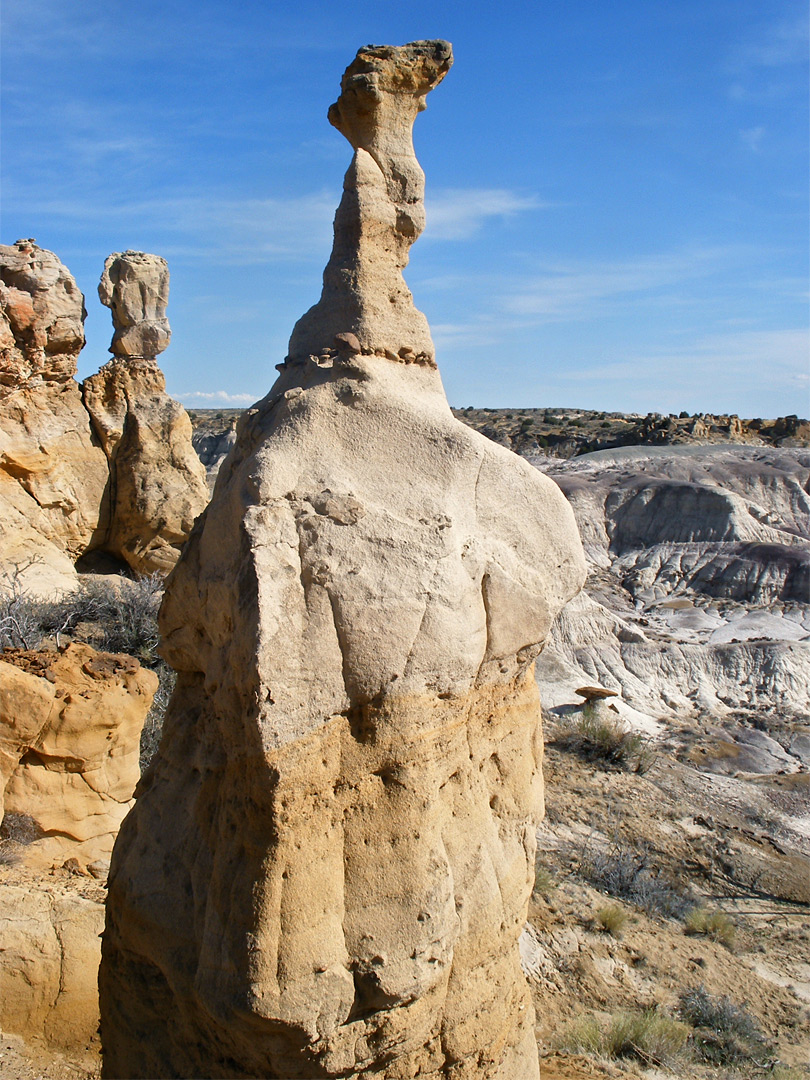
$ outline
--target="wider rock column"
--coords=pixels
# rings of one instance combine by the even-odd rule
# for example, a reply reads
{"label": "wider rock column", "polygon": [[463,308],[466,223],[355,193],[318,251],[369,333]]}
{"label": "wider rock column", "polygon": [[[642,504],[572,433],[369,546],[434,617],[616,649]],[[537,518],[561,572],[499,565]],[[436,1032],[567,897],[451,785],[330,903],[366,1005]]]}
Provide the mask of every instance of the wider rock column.
{"label": "wider rock column", "polygon": [[530,998],[520,969],[517,944],[533,879],[534,829],[542,813],[542,738],[533,664],[556,614],[584,581],[584,561],[571,509],[557,487],[521,459],[454,420],[442,390],[427,326],[400,276],[409,245],[422,228],[422,179],[410,142],[412,120],[452,62],[447,42],[360,49],[329,116],[356,148],[346,179],[321,301],[296,326],[280,377],[266,398],[245,415],[209,505],[171,577],[161,617],[165,656],[179,673],[161,744],[114,850],[100,981],[106,1077],[415,1077],[526,1080],[539,1075]]}

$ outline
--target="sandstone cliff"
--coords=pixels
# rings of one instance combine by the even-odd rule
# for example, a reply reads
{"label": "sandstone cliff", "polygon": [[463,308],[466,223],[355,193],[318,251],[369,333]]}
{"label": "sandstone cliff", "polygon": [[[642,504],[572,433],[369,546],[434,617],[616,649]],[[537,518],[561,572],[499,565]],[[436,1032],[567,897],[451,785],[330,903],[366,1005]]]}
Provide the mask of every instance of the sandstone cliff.
{"label": "sandstone cliff", "polygon": [[161,618],[166,657],[179,674],[159,749],[114,851],[100,981],[106,1076],[445,1077],[526,1080],[539,1075],[532,1010],[516,949],[534,874],[534,829],[542,813],[542,740],[533,665],[556,613],[583,583],[584,563],[571,510],[556,486],[520,459],[455,421],[444,397],[426,324],[400,277],[410,244],[422,228],[422,175],[410,144],[413,119],[451,64],[445,42],[416,42],[406,46],[361,48],[328,115],[356,148],[346,179],[321,301],[296,325],[279,379],[265,399],[245,414],[213,495],[170,580]]}

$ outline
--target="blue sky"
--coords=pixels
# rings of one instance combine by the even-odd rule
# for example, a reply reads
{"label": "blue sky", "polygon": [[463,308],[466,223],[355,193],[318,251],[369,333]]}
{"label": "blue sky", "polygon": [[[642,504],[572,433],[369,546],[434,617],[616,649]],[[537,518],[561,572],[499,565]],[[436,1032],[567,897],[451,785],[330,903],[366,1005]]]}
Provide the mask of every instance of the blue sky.
{"label": "blue sky", "polygon": [[295,321],[317,299],[350,147],[325,119],[344,69],[362,44],[444,37],[454,45],[455,66],[417,119],[414,144],[427,177],[427,229],[413,249],[405,279],[430,321],[450,404],[501,407],[561,405],[628,411],[720,411],[755,417],[808,412],[808,25],[804,0],[574,0],[569,3],[445,2],[214,0],[3,0],[1,240],[31,236],[60,255],[86,294],[89,313],[80,377],[104,363],[112,332],[109,313],[95,298],[105,255],[128,247],[162,254],[170,262],[172,343],[161,359],[170,391],[191,408],[248,404],[268,391]]}

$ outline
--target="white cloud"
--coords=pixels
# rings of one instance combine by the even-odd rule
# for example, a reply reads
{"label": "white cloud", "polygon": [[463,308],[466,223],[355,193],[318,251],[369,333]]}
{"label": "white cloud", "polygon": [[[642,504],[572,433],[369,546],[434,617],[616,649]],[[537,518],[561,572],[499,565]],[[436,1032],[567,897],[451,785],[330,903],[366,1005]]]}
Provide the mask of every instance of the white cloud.
{"label": "white cloud", "polygon": [[335,205],[334,194],[313,193],[290,198],[221,199],[211,195],[189,195],[161,197],[139,201],[97,204],[81,199],[44,200],[38,203],[38,212],[75,223],[97,224],[101,219],[113,222],[121,236],[132,230],[148,228],[151,234],[160,233],[166,240],[161,249],[166,257],[211,258],[232,265],[247,265],[277,261],[281,259],[305,260],[328,253]]}
{"label": "white cloud", "polygon": [[232,394],[223,390],[209,392],[198,391],[178,392],[173,395],[184,404],[222,404],[236,407],[251,404],[260,398],[258,394],[242,393]]}
{"label": "white cloud", "polygon": [[802,329],[756,330],[704,335],[676,349],[655,351],[587,366],[567,372],[566,379],[569,383],[609,388],[617,385],[636,408],[677,407],[688,407],[695,402],[708,411],[735,411],[742,415],[769,415],[790,411],[806,414],[808,409],[807,391],[810,384],[808,365],[810,342],[807,331]]}
{"label": "white cloud", "polygon": [[505,189],[446,189],[428,193],[426,200],[427,227],[424,234],[426,239],[455,240],[466,240],[475,235],[487,220],[494,218],[508,218],[527,211],[546,208],[552,204],[542,202],[533,195],[523,196]]}

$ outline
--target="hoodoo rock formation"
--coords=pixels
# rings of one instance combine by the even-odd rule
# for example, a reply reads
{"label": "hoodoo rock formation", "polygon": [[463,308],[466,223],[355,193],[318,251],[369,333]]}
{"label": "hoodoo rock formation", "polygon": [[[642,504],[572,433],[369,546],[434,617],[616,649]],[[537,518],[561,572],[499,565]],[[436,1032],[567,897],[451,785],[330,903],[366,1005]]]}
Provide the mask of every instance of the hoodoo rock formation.
{"label": "hoodoo rock formation", "polygon": [[410,143],[413,118],[452,63],[447,42],[415,42],[407,46],[361,48],[328,115],[354,146],[321,301],[298,323],[275,387],[241,420],[234,448],[171,578],[161,615],[164,654],[179,674],[160,746],[114,848],[100,981],[104,1074],[108,1077],[361,1077],[529,1080],[539,1074],[531,1002],[520,968],[518,945],[534,874],[535,826],[542,813],[542,736],[533,664],[556,614],[583,584],[584,559],[572,512],[558,488],[524,461],[455,420],[445,399],[425,318],[416,311],[401,276],[409,245],[422,228],[422,176]]}
{"label": "hoodoo rock formation", "polygon": [[209,500],[205,470],[192,446],[190,421],[185,410],[165,393],[165,378],[155,359],[167,346],[171,335],[166,313],[170,276],[165,260],[156,255],[129,251],[108,256],[98,290],[102,303],[111,308],[115,333],[110,348],[114,358],[83,383],[84,402],[110,464],[110,524],[105,549],[125,561],[136,573],[165,572],[172,568],[194,521]]}
{"label": "hoodoo rock formation", "polygon": [[46,594],[73,588],[77,580],[72,564],[89,548],[101,543],[106,529],[108,467],[103,451],[93,440],[91,427],[75,378],[78,356],[85,342],[83,296],[70,272],[52,252],[37,247],[32,239],[0,246],[0,562],[4,574],[14,577],[15,586]]}
{"label": "hoodoo rock formation", "polygon": [[171,569],[195,519],[209,500],[205,470],[192,446],[190,421],[184,409],[165,393],[165,379],[154,358],[168,345],[170,330],[165,316],[169,271],[163,258],[134,251],[108,257],[99,291],[102,301],[112,308],[115,328],[112,349],[115,358],[80,387],[76,381],[77,359],[84,344],[84,299],[69,271],[52,252],[37,247],[33,240],[21,240],[0,250],[0,585],[42,595],[69,591],[77,586],[76,561],[99,550],[121,559],[139,574]]}

